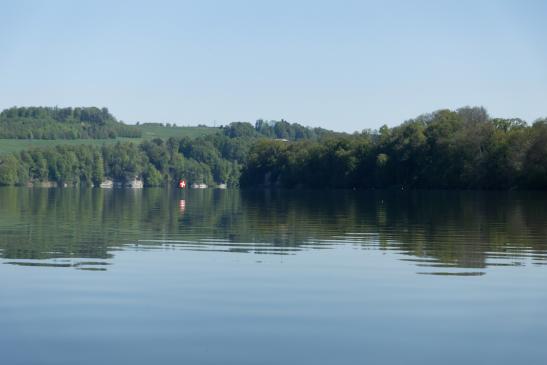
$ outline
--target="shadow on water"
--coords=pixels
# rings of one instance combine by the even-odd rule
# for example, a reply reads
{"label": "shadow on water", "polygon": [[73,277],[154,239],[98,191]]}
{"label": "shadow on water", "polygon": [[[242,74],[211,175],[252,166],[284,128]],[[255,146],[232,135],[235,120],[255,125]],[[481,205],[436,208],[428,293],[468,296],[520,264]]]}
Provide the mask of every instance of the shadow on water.
{"label": "shadow on water", "polygon": [[373,191],[277,191],[195,190],[183,191],[163,189],[128,190],[0,188],[0,254],[5,264],[25,266],[68,267],[85,270],[105,270],[109,264],[115,264],[114,255],[119,250],[145,251],[158,248],[183,250],[274,255],[294,255],[307,250],[334,249],[339,246],[350,246],[357,250],[383,250],[397,253],[401,259],[432,271],[420,274],[477,276],[485,273],[479,270],[492,266],[518,266],[527,263],[542,265],[547,263],[547,213],[544,209],[547,194],[539,192]]}

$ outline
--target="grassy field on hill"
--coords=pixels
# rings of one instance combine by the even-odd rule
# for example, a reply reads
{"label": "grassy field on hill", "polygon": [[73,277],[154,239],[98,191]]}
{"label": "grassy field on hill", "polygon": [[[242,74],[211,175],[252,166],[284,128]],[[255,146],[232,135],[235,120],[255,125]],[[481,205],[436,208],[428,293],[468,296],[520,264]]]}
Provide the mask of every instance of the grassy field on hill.
{"label": "grassy field on hill", "polygon": [[0,154],[15,152],[32,148],[44,147],[48,147],[60,145],[91,145],[100,146],[104,144],[112,144],[121,141],[134,141],[138,143],[143,139],[140,138],[118,138],[114,139],[57,139],[53,140],[27,139],[0,139]]}
{"label": "grassy field on hill", "polygon": [[142,131],[142,137],[146,139],[156,138],[183,137],[188,137],[192,138],[212,134],[217,133],[221,130],[219,128],[207,127],[182,127],[178,126],[174,127],[168,127],[157,125],[144,124],[135,127]]}
{"label": "grassy field on hill", "polygon": [[158,125],[142,125],[136,127],[142,131],[142,138],[128,138],[120,137],[112,139],[55,139],[51,140],[39,139],[0,139],[0,154],[5,153],[17,152],[23,150],[31,148],[56,146],[57,145],[96,145],[100,146],[104,144],[112,144],[121,141],[133,141],[138,143],[144,139],[178,137],[176,138],[187,137],[193,138],[219,132],[219,128],[203,127],[166,127]]}

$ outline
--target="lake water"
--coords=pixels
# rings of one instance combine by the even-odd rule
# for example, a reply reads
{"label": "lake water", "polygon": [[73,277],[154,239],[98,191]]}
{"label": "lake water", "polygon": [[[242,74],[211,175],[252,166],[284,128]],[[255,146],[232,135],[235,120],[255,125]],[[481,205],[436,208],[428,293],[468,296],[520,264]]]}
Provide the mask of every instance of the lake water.
{"label": "lake water", "polygon": [[160,189],[129,190],[0,188],[0,364],[467,364],[546,364],[547,356],[547,194],[535,192],[330,192],[236,191],[206,190],[180,191]]}

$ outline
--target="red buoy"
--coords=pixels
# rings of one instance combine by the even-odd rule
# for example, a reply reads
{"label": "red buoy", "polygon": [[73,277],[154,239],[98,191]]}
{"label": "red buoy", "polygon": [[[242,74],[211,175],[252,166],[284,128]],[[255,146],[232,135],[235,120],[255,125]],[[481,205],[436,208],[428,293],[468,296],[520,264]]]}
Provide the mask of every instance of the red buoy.
{"label": "red buoy", "polygon": [[179,187],[180,189],[184,189],[186,186],[186,181],[182,179],[179,182]]}

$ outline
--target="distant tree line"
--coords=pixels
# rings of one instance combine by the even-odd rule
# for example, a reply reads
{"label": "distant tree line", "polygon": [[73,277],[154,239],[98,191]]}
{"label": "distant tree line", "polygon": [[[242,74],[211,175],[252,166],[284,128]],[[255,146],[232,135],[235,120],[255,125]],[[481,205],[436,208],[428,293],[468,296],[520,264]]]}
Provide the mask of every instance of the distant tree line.
{"label": "distant tree line", "polygon": [[146,186],[173,184],[182,177],[191,183],[226,183],[230,186],[300,188],[345,188],[356,189],[393,187],[398,189],[419,188],[463,189],[547,189],[547,119],[540,119],[530,125],[518,118],[511,119],[491,118],[483,107],[465,107],[455,111],[441,110],[409,120],[394,128],[382,127],[378,130],[366,130],[355,134],[338,133],[318,128],[313,129],[294,123],[259,120],[254,124],[239,122],[218,128],[220,132],[195,138],[177,138],[146,140],[140,143],[122,142],[101,147],[85,146],[64,146],[27,150],[19,153],[0,156],[0,185],[22,185],[28,182],[49,181],[71,185],[96,185],[108,178],[122,183],[140,177]]}
{"label": "distant tree line", "polygon": [[224,183],[237,187],[242,163],[246,153],[243,143],[235,143],[219,134],[217,137],[192,139],[186,138],[177,138],[145,140],[139,144],[132,142],[120,142],[101,146],[84,145],[72,146],[64,145],[26,150],[19,153],[0,156],[0,185],[24,185],[30,182],[55,182],[61,185],[77,185],[96,186],[108,179],[124,184],[135,179],[142,179],[145,186],[159,186],[176,183],[180,179],[185,179],[190,182],[211,184]]}
{"label": "distant tree line", "polygon": [[[191,183],[219,184],[224,183],[230,186],[238,186],[241,170],[245,164],[251,147],[257,140],[269,138],[286,137],[292,140],[315,139],[330,132],[318,128],[313,130],[294,123],[279,121],[264,122],[260,120],[255,124],[237,122],[218,129],[222,132],[191,139],[191,137],[145,140],[140,143],[126,142],[105,145],[101,147],[84,145],[76,146],[68,146],[64,145],[26,150],[19,153],[0,156],[0,185],[24,185],[30,182],[54,182],[60,185],[79,185],[96,186],[108,179],[124,184],[136,178],[142,180],[145,186],[158,186],[174,184],[180,179],[185,179]],[[158,123],[148,123],[142,125],[169,127]],[[55,115],[58,109],[47,109]],[[106,110],[102,115],[108,115]]]}
{"label": "distant tree line", "polygon": [[289,188],[382,188],[387,187],[410,188],[507,189],[518,188],[547,189],[547,119],[540,119],[530,126],[521,119],[509,119],[491,118],[483,107],[466,107],[455,111],[443,110],[420,116],[393,128],[383,127],[376,131],[367,130],[351,135],[337,135],[327,134],[317,141],[309,140],[291,143],[268,140],[258,141],[252,148],[240,179],[241,186],[273,186]]}
{"label": "distant tree line", "polygon": [[[190,137],[144,140],[140,143],[128,142],[120,142],[113,144],[106,144],[102,147],[87,145],[71,146],[63,145],[25,150],[19,153],[0,156],[0,185],[24,185],[30,182],[54,182],[59,184],[95,186],[108,179],[124,184],[136,178],[143,180],[145,186],[158,186],[177,183],[180,178],[192,183],[218,184],[224,183],[230,186],[238,186],[241,168],[245,163],[250,148],[259,135],[247,136],[230,135],[230,127],[223,132],[195,138]],[[237,130],[242,123],[235,123],[232,129]],[[253,129],[250,123],[245,123],[249,128]]]}
{"label": "distant tree line", "polygon": [[116,120],[109,112],[107,108],[86,107],[80,108],[33,107],[13,107],[0,112],[0,138],[27,139],[103,139],[121,137],[141,137],[141,131],[133,126],[127,125]]}
{"label": "distant tree line", "polygon": [[306,127],[297,123],[290,123],[282,119],[281,121],[265,121],[260,119],[256,121],[254,126],[246,122],[235,122],[223,128],[224,134],[230,137],[245,137],[249,138],[258,137],[265,137],[273,139],[285,139],[291,141],[314,139],[318,139],[326,135],[334,135],[338,133],[321,128],[314,128]]}

